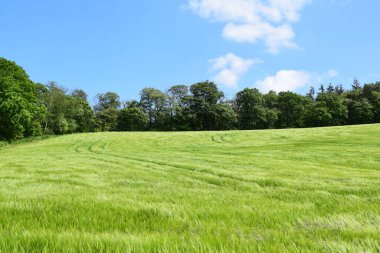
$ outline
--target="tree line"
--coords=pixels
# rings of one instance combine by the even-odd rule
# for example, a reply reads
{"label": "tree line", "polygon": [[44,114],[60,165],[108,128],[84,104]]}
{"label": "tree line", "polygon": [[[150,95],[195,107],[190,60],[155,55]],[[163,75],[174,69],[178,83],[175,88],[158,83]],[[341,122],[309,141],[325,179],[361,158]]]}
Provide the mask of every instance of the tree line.
{"label": "tree line", "polygon": [[207,81],[196,83],[190,86],[184,85],[176,85],[169,88],[166,92],[153,88],[144,88],[140,93],[140,99],[122,102],[119,95],[113,91],[97,95],[97,104],[93,107],[89,104],[86,92],[81,89],[70,91],[54,82],[43,84],[32,82],[24,70],[13,62],[0,57],[0,140],[13,140],[25,137],[55,134],[80,133],[102,131],[179,131],[226,130],[239,129],[243,130],[260,129],[315,127],[375,123],[380,123],[380,82],[362,85],[355,79],[350,90],[344,90],[342,85],[321,85],[317,91],[312,86],[306,95],[297,94],[289,91],[277,93],[273,91],[263,94],[257,89],[247,88],[238,92],[233,99],[226,99],[215,83]]}

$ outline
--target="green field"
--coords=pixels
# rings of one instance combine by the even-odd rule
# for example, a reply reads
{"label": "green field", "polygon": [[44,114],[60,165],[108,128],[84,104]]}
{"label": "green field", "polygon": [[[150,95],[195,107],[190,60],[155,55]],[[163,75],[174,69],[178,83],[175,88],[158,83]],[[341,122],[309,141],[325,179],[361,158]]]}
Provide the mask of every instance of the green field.
{"label": "green field", "polygon": [[380,125],[312,129],[253,131],[164,133],[156,132],[132,133],[101,133],[68,135],[29,143],[6,146],[0,149],[0,252],[380,252]]}

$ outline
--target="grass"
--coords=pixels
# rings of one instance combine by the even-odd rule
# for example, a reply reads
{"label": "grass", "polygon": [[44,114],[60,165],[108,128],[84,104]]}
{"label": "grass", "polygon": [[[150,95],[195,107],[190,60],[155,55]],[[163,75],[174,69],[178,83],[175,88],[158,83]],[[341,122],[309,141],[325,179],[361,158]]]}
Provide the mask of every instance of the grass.
{"label": "grass", "polygon": [[28,143],[6,146],[0,149],[0,252],[380,252],[380,125],[310,129],[255,131],[160,133],[101,133],[70,135]]}

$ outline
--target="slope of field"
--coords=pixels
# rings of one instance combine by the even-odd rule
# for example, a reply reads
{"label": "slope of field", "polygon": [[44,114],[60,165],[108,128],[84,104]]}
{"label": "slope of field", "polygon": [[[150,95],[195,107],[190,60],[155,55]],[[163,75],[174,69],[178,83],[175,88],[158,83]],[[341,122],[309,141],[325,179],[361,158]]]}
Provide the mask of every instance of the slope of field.
{"label": "slope of field", "polygon": [[380,125],[313,129],[254,131],[162,133],[102,133],[69,135],[0,149],[0,252],[248,252],[380,252]]}

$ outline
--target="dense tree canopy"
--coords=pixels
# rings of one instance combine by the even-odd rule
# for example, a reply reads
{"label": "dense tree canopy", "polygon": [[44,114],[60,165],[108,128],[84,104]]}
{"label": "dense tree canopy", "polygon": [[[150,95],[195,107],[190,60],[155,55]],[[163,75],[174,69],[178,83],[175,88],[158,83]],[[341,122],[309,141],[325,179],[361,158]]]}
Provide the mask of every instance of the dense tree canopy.
{"label": "dense tree canopy", "polygon": [[193,96],[189,100],[191,113],[195,116],[193,117],[194,121],[194,130],[217,130],[217,123],[219,115],[218,114],[217,105],[221,103],[221,101],[224,97],[223,92],[219,91],[215,83],[206,81],[207,82],[201,82],[191,85],[190,90]]}
{"label": "dense tree canopy", "polygon": [[333,91],[330,92],[325,94],[319,94],[317,98],[315,103],[318,104],[324,103],[322,104],[326,107],[327,113],[331,115],[330,120],[329,120],[322,125],[327,126],[333,126],[342,125],[346,123],[348,115],[347,103],[345,99],[340,95],[333,90]]}
{"label": "dense tree canopy", "polygon": [[326,88],[323,84],[316,89],[311,87],[308,93],[304,96],[289,91],[277,93],[273,91],[263,94],[257,89],[247,88],[238,92],[233,99],[227,100],[216,84],[208,81],[196,83],[190,86],[184,85],[174,85],[164,92],[154,88],[144,88],[140,93],[140,99],[122,102],[119,95],[113,91],[97,95],[97,102],[93,107],[89,104],[86,92],[79,89],[70,92],[55,82],[49,82],[45,85],[33,83],[23,69],[11,61],[0,57],[0,140],[12,140],[25,137],[46,134],[60,134],[97,131],[129,131],[162,130],[168,131],[199,130],[260,129],[331,126],[350,124],[380,123],[380,82],[362,85],[358,80],[354,80],[350,90],[344,90],[342,85],[334,86],[330,83]]}
{"label": "dense tree canopy", "polygon": [[270,93],[265,96],[260,93],[258,89],[249,89],[247,88],[242,91],[237,93],[236,98],[236,110],[238,114],[239,118],[239,129],[259,129],[272,128],[278,116],[278,112],[273,108],[276,108],[277,101],[275,92]]}
{"label": "dense tree canopy", "polygon": [[143,131],[148,123],[148,117],[147,115],[141,108],[137,107],[131,107],[129,108],[124,108],[120,110],[118,117],[118,121],[117,130],[120,131]]}
{"label": "dense tree canopy", "polygon": [[68,94],[67,90],[54,82],[49,82],[45,87],[40,89],[41,93],[40,97],[47,109],[47,115],[44,126],[44,132],[47,133],[63,134],[67,133],[84,132],[94,131],[96,125],[95,121],[94,112],[89,104],[87,100],[87,94],[82,90],[75,90],[70,94]]}
{"label": "dense tree canopy", "polygon": [[302,96],[289,91],[287,92],[279,92],[277,100],[277,107],[279,114],[277,124],[277,128],[287,128],[302,127],[302,118],[305,111],[305,106],[307,102],[306,98]]}
{"label": "dense tree canopy", "polygon": [[120,98],[118,94],[114,92],[107,92],[103,94],[99,94],[95,97],[97,97],[98,103],[94,107],[94,109],[98,125],[102,131],[113,131],[117,130],[117,120],[119,111],[121,104]]}
{"label": "dense tree canopy", "polygon": [[169,114],[170,114],[169,106],[169,102],[168,95],[155,88],[144,88],[140,93],[140,105],[143,111],[148,115],[149,123],[149,128],[151,129],[160,130],[165,129]]}
{"label": "dense tree canopy", "polygon": [[39,135],[42,133],[41,129],[41,125],[46,113],[46,109],[38,99],[38,86],[31,81],[25,71],[15,63],[0,57],[0,139],[14,139],[29,136]]}

